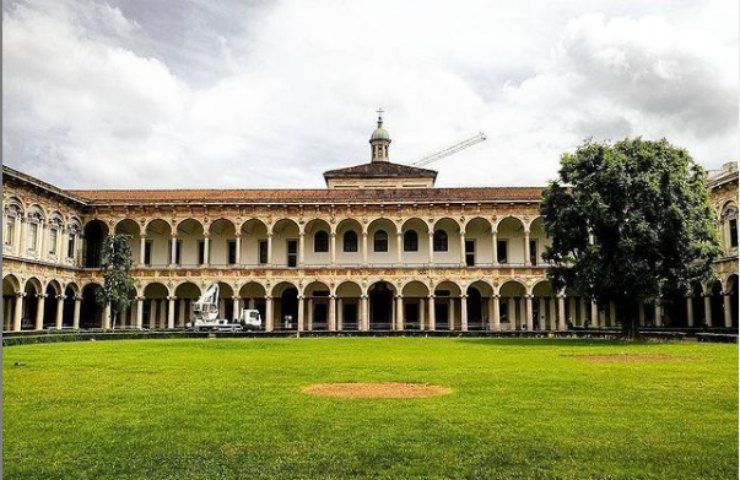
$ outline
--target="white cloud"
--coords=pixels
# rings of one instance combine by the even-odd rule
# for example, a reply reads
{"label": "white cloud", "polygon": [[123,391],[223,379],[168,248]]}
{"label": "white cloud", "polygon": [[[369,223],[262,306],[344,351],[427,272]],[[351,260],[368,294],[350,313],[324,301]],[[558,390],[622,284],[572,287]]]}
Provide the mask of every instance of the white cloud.
{"label": "white cloud", "polygon": [[39,0],[6,5],[4,14],[5,124],[3,149],[7,163],[66,187],[201,186],[286,187],[322,186],[321,171],[367,161],[375,108],[382,103],[393,140],[391,160],[408,162],[482,129],[489,133],[489,141],[434,165],[441,185],[542,184],[554,175],[560,155],[588,136],[616,139],[626,135],[665,136],[711,168],[735,157],[737,146],[737,6],[731,2],[688,3],[681,7],[672,2],[572,2],[554,6],[472,2],[457,6],[447,2],[283,2],[252,8],[242,16],[243,4],[225,4],[221,10],[198,3],[183,7],[184,13],[173,20],[146,4],[64,3]]}

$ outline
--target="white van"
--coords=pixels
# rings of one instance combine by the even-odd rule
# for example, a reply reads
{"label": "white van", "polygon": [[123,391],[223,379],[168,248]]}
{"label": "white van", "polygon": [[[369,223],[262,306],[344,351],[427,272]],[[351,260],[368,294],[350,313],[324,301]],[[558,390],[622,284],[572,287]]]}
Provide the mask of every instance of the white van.
{"label": "white van", "polygon": [[252,309],[246,309],[241,311],[241,315],[238,321],[246,330],[259,330],[262,326],[262,319],[260,314],[258,310]]}

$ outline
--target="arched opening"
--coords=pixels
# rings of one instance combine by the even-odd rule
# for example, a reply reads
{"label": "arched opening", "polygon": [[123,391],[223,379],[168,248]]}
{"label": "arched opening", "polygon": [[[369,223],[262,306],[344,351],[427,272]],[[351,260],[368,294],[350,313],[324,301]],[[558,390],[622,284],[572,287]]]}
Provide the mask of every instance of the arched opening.
{"label": "arched opening", "polygon": [[727,291],[730,297],[731,315],[732,328],[738,328],[739,323],[738,322],[738,275],[734,274],[728,278],[728,284]]}
{"label": "arched opening", "polygon": [[234,308],[234,304],[235,292],[231,285],[223,282],[218,282],[219,286],[219,319],[225,319],[231,321],[236,319],[236,314],[238,313]]}
{"label": "arched opening", "polygon": [[691,301],[694,324],[694,327],[701,328],[706,328],[706,318],[704,304],[703,288],[700,282],[697,281],[692,284],[691,291]]}
{"label": "arched opening", "polygon": [[3,277],[3,330],[8,331],[12,330],[17,307],[16,300],[20,292],[20,283],[14,275],[10,274]]}
{"label": "arched opening", "polygon": [[150,266],[164,266],[170,263],[171,252],[172,230],[170,225],[167,221],[160,219],[155,219],[146,226],[146,236],[145,245],[144,264]]}
{"label": "arched opening", "polygon": [[84,266],[87,268],[100,268],[101,254],[103,242],[108,233],[108,228],[105,223],[99,220],[93,220],[85,225],[84,233],[85,243]]}
{"label": "arched opening", "polygon": [[242,224],[241,231],[241,264],[253,266],[269,264],[268,255],[267,227],[261,220],[255,219],[249,219]]}
{"label": "arched opening", "polygon": [[[344,219],[336,226],[336,264],[361,264],[363,256],[358,244],[358,239],[361,236],[362,228],[361,224],[356,219]],[[367,257],[370,258],[370,253]]]}
{"label": "arched opening", "polygon": [[237,262],[236,227],[230,220],[221,218],[210,224],[209,233],[210,231],[210,265],[235,265]]}
{"label": "arched opening", "polygon": [[43,323],[43,328],[45,329],[57,327],[56,326],[57,311],[59,306],[58,303],[59,296],[61,295],[61,285],[55,280],[51,280],[47,286],[45,291],[46,297],[44,304]]}
{"label": "arched opening", "polygon": [[368,225],[368,236],[372,241],[372,245],[369,249],[368,256],[369,263],[375,265],[387,265],[394,264],[398,258],[397,231],[396,224],[387,218],[377,218]]}
{"label": "arched opening", "polygon": [[192,307],[193,303],[197,301],[202,294],[201,289],[195,284],[191,282],[185,282],[175,287],[175,295],[176,299],[175,306],[175,327],[184,328],[187,323],[191,321]]}
{"label": "arched opening", "polygon": [[43,294],[41,282],[35,278],[31,278],[26,283],[24,290],[24,295],[22,316],[21,323],[21,330],[32,330],[36,328],[36,321],[39,304],[39,296]]}
{"label": "arched opening", "polygon": [[524,285],[514,280],[510,280],[501,285],[499,290],[500,298],[500,320],[502,329],[515,330],[526,329],[526,308],[525,301],[526,289]]}
{"label": "arched opening", "polygon": [[169,292],[166,286],[159,282],[155,282],[147,285],[144,290],[143,311],[143,327],[151,329],[162,328],[167,328],[168,324],[168,300]]}
{"label": "arched opening", "polygon": [[270,261],[278,266],[285,266],[293,268],[298,266],[299,231],[299,227],[296,222],[290,219],[281,219],[274,225],[273,230],[272,252],[274,257]]}
{"label": "arched opening", "polygon": [[530,229],[529,242],[530,246],[529,251],[529,264],[534,265],[538,265],[544,263],[542,256],[544,250],[549,246],[550,241],[546,235],[543,217],[537,217],[530,225]]}
{"label": "arched opening", "polygon": [[[549,281],[544,280],[537,283],[532,290],[533,297],[532,302],[533,329],[557,331],[557,300],[554,289]],[[526,316],[526,310],[521,309],[522,317]]]}
{"label": "arched opening", "polygon": [[411,281],[402,287],[404,322],[405,329],[414,330],[423,330],[428,323],[427,318],[428,309],[427,305],[429,293],[429,288],[423,283],[419,281]]}
{"label": "arched opening", "polygon": [[124,219],[117,223],[114,229],[115,234],[119,235],[123,235],[128,239],[132,254],[132,257],[134,264],[138,264],[140,259],[140,251],[141,243],[140,228],[138,223],[131,219]]}
{"label": "arched opening", "polygon": [[499,264],[521,265],[525,265],[524,230],[524,223],[519,218],[513,217],[506,217],[500,221],[497,227],[497,259]]}
{"label": "arched opening", "polygon": [[724,327],[724,302],[722,286],[721,282],[718,280],[713,282],[710,287],[711,299],[711,327],[716,328]]}
{"label": "arched opening", "polygon": [[441,265],[460,266],[460,249],[462,248],[460,240],[460,225],[454,219],[448,218],[443,218],[438,220],[434,225],[433,251],[433,260],[435,265]]}
{"label": "arched opening", "polygon": [[[428,224],[420,218],[410,218],[403,223],[402,228],[402,232],[404,236],[404,246],[403,261],[405,265],[419,265],[428,264],[429,258],[429,249],[430,247],[428,239],[429,229]],[[417,250],[406,248],[412,246],[411,242],[412,238],[406,235],[416,236]],[[407,238],[411,241],[407,244]]]}
{"label": "arched opening", "polygon": [[337,330],[358,330],[361,328],[360,321],[361,316],[360,314],[362,291],[360,286],[353,282],[347,281],[340,284],[336,290],[336,295],[338,304],[337,309],[338,315],[341,311],[341,323],[338,321]]}
{"label": "arched opening", "polygon": [[468,323],[468,329],[475,331],[486,330],[492,320],[493,314],[492,310],[493,306],[492,295],[493,297],[493,288],[485,282],[479,280],[471,284],[466,291],[466,300]]}
{"label": "arched opening", "polygon": [[305,237],[309,243],[305,247],[304,260],[304,264],[309,265],[324,265],[329,263],[330,259],[330,235],[331,227],[324,219],[313,219],[306,224],[305,231]]}
{"label": "arched opening", "polygon": [[296,330],[298,319],[298,290],[294,285],[286,282],[282,282],[273,288],[274,316],[274,324],[275,330]]}
{"label": "arched opening", "polygon": [[239,293],[240,301],[242,309],[257,310],[260,314],[262,321],[261,329],[265,329],[266,317],[266,305],[265,301],[266,293],[264,286],[254,281],[247,283],[240,288]]}
{"label": "arched opening", "polygon": [[[304,289],[304,303],[306,311],[304,316],[305,322],[305,328],[308,330],[328,330],[330,309],[329,305],[330,299],[330,290],[328,286],[322,282],[312,282]],[[338,299],[336,305],[336,314],[337,329],[341,329],[340,326],[342,322],[342,300]]]}
{"label": "arched opening", "polygon": [[437,285],[434,292],[435,298],[435,315],[436,329],[443,329],[454,330],[460,323],[460,316],[461,306],[460,302],[461,292],[460,287],[455,283],[451,281],[444,281]]}
{"label": "arched opening", "polygon": [[177,226],[177,240],[179,244],[180,255],[179,264],[185,266],[192,266],[203,265],[205,258],[205,251],[204,230],[202,224],[196,219],[191,218],[181,221]]}
{"label": "arched opening", "polygon": [[491,265],[493,260],[492,247],[492,227],[490,222],[486,219],[478,217],[468,221],[465,230],[465,257],[467,266],[482,265]]}
{"label": "arched opening", "polygon": [[[662,326],[677,328],[684,328],[688,327],[688,314],[687,310],[686,293],[677,289],[671,289],[671,291],[666,292],[661,299],[662,313]],[[633,312],[627,312],[628,314],[633,315]]]}
{"label": "arched opening", "polygon": [[82,298],[80,310],[80,328],[86,329],[93,328],[103,328],[103,324],[104,306],[98,303],[96,295],[98,291],[103,287],[96,283],[91,283],[84,286],[82,292]]}
{"label": "arched opening", "polygon": [[391,330],[395,319],[394,308],[394,303],[395,290],[393,286],[387,282],[381,281],[371,285],[368,291],[369,310],[370,318],[369,326],[371,330]]}
{"label": "arched opening", "polygon": [[74,283],[70,283],[65,289],[64,294],[65,296],[63,304],[63,316],[62,327],[71,328],[74,326],[74,314],[76,299],[79,294],[79,288]]}

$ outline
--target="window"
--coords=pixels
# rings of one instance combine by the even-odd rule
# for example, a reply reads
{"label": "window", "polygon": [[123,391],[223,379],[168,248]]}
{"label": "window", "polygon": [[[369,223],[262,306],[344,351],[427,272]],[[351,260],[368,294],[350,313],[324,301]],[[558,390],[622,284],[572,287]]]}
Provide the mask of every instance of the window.
{"label": "window", "polygon": [[475,266],[475,240],[465,240],[464,245],[465,243],[465,257],[467,266]]}
{"label": "window", "polygon": [[258,260],[259,264],[263,265],[268,263],[268,244],[267,240],[260,240],[258,246]]}
{"label": "window", "polygon": [[287,240],[287,263],[288,267],[297,267],[297,240]]}
{"label": "window", "polygon": [[738,248],[738,240],[737,219],[729,219],[730,237],[730,248]]}
{"label": "window", "polygon": [[182,240],[178,240],[176,241],[175,252],[175,259],[173,263],[177,265],[181,265],[181,254],[183,242]]}
{"label": "window", "polygon": [[228,256],[228,264],[232,265],[237,263],[236,260],[236,241],[234,240],[228,240],[227,244]]}
{"label": "window", "polygon": [[67,257],[71,259],[74,258],[75,242],[75,233],[69,233],[68,237],[67,248]]}
{"label": "window", "polygon": [[355,232],[350,230],[345,233],[343,239],[343,252],[358,252],[358,237]]}
{"label": "window", "polygon": [[152,259],[152,241],[150,240],[145,242],[144,264],[147,265],[151,265]]}
{"label": "window", "polygon": [[530,240],[529,245],[530,254],[530,258],[529,260],[531,265],[537,265],[538,252],[537,251],[537,241],[535,240]]}
{"label": "window", "polygon": [[35,223],[31,223],[29,226],[30,228],[30,232],[28,240],[28,249],[34,251],[35,251],[37,245],[38,237],[39,224]]}
{"label": "window", "polygon": [[435,230],[433,237],[433,250],[436,252],[448,252],[448,237],[447,233],[443,230]]}
{"label": "window", "polygon": [[373,248],[375,252],[388,252],[388,236],[386,232],[382,230],[378,230],[374,235],[374,243],[373,241],[374,246]]}
{"label": "window", "polygon": [[409,252],[417,252],[419,247],[418,236],[417,232],[413,230],[410,230],[404,233],[404,251]]}
{"label": "window", "polygon": [[508,264],[508,255],[507,240],[497,240],[497,254],[498,262],[504,264]]}
{"label": "window", "polygon": [[319,253],[323,253],[328,252],[329,246],[329,234],[325,231],[317,231],[314,236],[314,252]]}
{"label": "window", "polygon": [[201,265],[205,263],[205,241],[203,240],[199,240],[198,243],[198,263]]}
{"label": "window", "polygon": [[57,253],[58,231],[57,229],[52,229],[51,231],[50,229],[49,243],[50,241],[49,250],[49,254],[54,255],[58,254]]}
{"label": "window", "polygon": [[13,217],[7,217],[7,220],[5,228],[5,236],[4,241],[5,245],[12,245],[15,233],[16,217],[12,216]]}

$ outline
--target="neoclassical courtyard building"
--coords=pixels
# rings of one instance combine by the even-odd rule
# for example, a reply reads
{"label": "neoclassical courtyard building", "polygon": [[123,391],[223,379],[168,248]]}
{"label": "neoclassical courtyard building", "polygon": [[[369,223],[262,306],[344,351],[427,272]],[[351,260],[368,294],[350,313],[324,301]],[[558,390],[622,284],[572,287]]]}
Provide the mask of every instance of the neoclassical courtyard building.
{"label": "neoclassical courtyard building", "polygon": [[[100,288],[99,258],[102,240],[112,232],[129,236],[135,260],[136,300],[114,327],[137,328],[181,328],[189,319],[191,304],[212,282],[220,282],[220,307],[223,318],[236,318],[244,307],[260,310],[267,330],[563,330],[571,326],[613,326],[616,318],[613,305],[598,305],[572,291],[555,292],[546,279],[542,253],[548,242],[539,213],[540,187],[435,188],[436,171],[393,163],[389,159],[390,138],[380,119],[371,139],[371,162],[325,173],[326,189],[255,190],[64,190],[5,166],[3,170],[3,271],[4,331],[56,328],[112,328],[111,311],[95,302],[95,290]],[[642,325],[737,327],[738,251],[737,209],[738,173],[733,163],[711,178],[712,196],[725,255],[716,264],[718,280],[710,285],[696,285],[693,298],[662,299],[639,308]]]}

